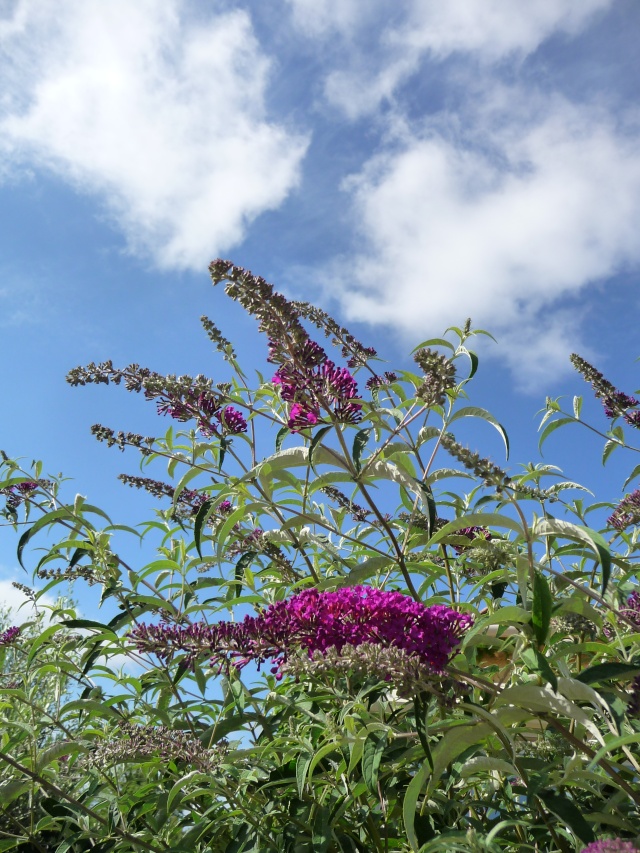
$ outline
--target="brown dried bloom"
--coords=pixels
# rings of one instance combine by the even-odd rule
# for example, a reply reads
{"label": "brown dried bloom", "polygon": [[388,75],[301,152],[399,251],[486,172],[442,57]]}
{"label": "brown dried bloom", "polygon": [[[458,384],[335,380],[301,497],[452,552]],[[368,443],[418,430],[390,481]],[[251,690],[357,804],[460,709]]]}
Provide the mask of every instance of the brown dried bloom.
{"label": "brown dried bloom", "polygon": [[228,743],[222,740],[212,749],[204,748],[202,742],[185,731],[172,729],[165,726],[137,725],[123,721],[119,726],[115,737],[99,744],[85,759],[90,764],[100,767],[108,767],[116,764],[143,759],[161,758],[187,764],[204,772],[215,768],[228,750]]}
{"label": "brown dried bloom", "polygon": [[423,382],[415,394],[429,406],[436,405],[444,405],[447,391],[455,386],[456,373],[454,364],[445,356],[428,348],[421,348],[414,355],[414,359],[425,374]]}

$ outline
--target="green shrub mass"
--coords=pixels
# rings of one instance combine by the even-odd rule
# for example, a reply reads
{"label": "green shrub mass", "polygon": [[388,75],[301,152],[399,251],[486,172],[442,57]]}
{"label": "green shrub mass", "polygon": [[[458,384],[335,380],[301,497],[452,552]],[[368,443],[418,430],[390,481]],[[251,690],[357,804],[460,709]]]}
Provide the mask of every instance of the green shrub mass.
{"label": "green shrub mass", "polygon": [[[71,385],[116,384],[151,401],[167,434],[147,437],[101,425],[91,428],[97,439],[139,456],[142,471],[120,474],[124,486],[144,490],[155,507],[149,519],[121,524],[81,495],[69,502],[66,483],[2,454],[0,477],[5,535],[15,533],[19,561],[34,576],[36,617],[0,626],[0,851],[153,851],[157,853],[337,852],[635,850],[640,830],[640,594],[636,571],[640,492],[627,491],[640,469],[634,467],[618,504],[589,503],[589,493],[550,465],[528,464],[506,470],[455,439],[458,422],[481,419],[497,430],[509,451],[506,431],[488,411],[469,403],[468,386],[478,365],[471,321],[415,348],[411,369],[388,371],[377,355],[317,307],[288,300],[248,271],[219,260],[211,265],[212,280],[259,322],[271,371],[254,383],[217,325],[203,317],[205,331],[226,363],[220,384],[204,376],[164,376],[135,364],[119,369],[109,362],[76,368],[67,376]],[[601,424],[585,424],[605,439],[605,461],[613,450],[639,452],[626,437],[640,426],[640,405],[577,355],[572,361],[604,405]],[[548,399],[541,429],[542,442],[557,428],[581,423],[581,398],[568,410]],[[101,604],[88,614],[62,602],[45,606],[72,584],[89,586]]]}

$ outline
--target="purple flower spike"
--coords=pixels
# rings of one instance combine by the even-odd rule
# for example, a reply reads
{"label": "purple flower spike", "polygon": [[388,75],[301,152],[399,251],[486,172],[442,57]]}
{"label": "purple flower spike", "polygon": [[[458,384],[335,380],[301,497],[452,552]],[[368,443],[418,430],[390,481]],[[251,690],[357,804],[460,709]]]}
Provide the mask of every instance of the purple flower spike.
{"label": "purple flower spike", "polygon": [[241,412],[230,406],[228,406],[220,412],[217,416],[221,424],[229,434],[237,434],[246,432],[247,428],[247,422]]}
{"label": "purple flower spike", "polygon": [[314,589],[306,590],[287,600],[274,603],[256,617],[248,616],[240,623],[220,622],[211,626],[200,623],[183,628],[167,625],[139,625],[129,634],[140,652],[152,652],[165,660],[182,651],[190,662],[205,654],[210,655],[212,664],[222,670],[230,664],[242,669],[250,660],[260,664],[269,659],[278,666],[297,650],[305,650],[311,657],[315,651],[324,654],[330,649],[340,651],[346,646],[356,648],[365,643],[400,649],[418,660],[430,673],[441,673],[464,633],[474,622],[470,615],[455,611],[444,605],[426,606],[399,592],[389,592],[364,585],[325,592]]}
{"label": "purple flower spike", "polygon": [[21,629],[19,626],[12,626],[0,635],[0,647],[10,645],[20,635]]}

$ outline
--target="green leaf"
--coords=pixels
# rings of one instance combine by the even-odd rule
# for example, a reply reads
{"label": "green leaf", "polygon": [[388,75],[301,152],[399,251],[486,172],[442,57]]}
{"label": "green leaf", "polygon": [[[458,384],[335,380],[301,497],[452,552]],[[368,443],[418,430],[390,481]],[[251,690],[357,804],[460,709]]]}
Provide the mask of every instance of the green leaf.
{"label": "green leaf", "polygon": [[280,452],[283,442],[286,437],[290,432],[289,426],[283,426],[278,432],[276,436],[275,445],[275,449],[276,453]]}
{"label": "green leaf", "polygon": [[583,398],[580,396],[574,396],[573,401],[573,406],[574,416],[578,421],[580,418],[583,401]]}
{"label": "green leaf", "polygon": [[509,459],[509,440],[505,429],[490,412],[480,407],[469,406],[462,408],[455,412],[453,416],[449,419],[449,424],[464,417],[476,417],[484,420],[494,426],[501,436],[505,446],[506,454],[506,458]]}
{"label": "green leaf", "polygon": [[640,673],[640,662],[633,664],[618,662],[609,662],[595,665],[587,668],[574,677],[585,684],[592,684],[604,681],[631,677],[633,675]]}
{"label": "green leaf", "polygon": [[365,741],[363,749],[362,766],[363,779],[368,788],[372,793],[377,794],[378,771],[383,753],[386,746],[388,737],[387,732],[374,731],[369,733]]}
{"label": "green leaf", "polygon": [[312,824],[312,841],[314,853],[325,853],[329,850],[329,846],[331,841],[330,812],[328,806],[317,804],[315,809],[315,813]]}
{"label": "green leaf", "polygon": [[34,641],[31,646],[27,659],[27,664],[31,663],[40,647],[49,640],[49,638],[58,631],[63,629],[65,625],[55,624],[45,629]]}
{"label": "green leaf", "polygon": [[417,801],[428,778],[431,772],[429,762],[425,760],[421,767],[408,785],[403,802],[403,819],[406,835],[412,850],[416,853],[419,851],[420,846],[415,827]]}
{"label": "green leaf", "polygon": [[314,435],[310,444],[309,451],[309,464],[315,472],[314,461],[314,452],[321,442],[324,435],[332,429],[332,425],[321,427]]}
{"label": "green leaf", "polygon": [[304,795],[305,786],[308,772],[313,756],[307,752],[301,752],[298,756],[296,763],[296,777],[298,796],[302,799]]}
{"label": "green leaf", "polygon": [[543,645],[546,641],[550,624],[553,606],[553,602],[550,589],[546,578],[540,571],[536,570],[534,577],[533,589],[532,618],[531,622],[536,639],[539,645]]}
{"label": "green leaf", "polygon": [[612,560],[609,547],[605,539],[598,533],[590,528],[551,518],[539,518],[536,523],[533,532],[535,536],[558,536],[585,544],[594,551],[597,560],[600,564],[602,569],[602,594],[605,594],[610,577]]}
{"label": "green leaf", "polygon": [[415,347],[411,350],[411,354],[412,354],[425,347],[438,346],[443,346],[449,349],[453,352],[455,352],[455,347],[447,340],[443,338],[433,338],[422,342]]}
{"label": "green leaf", "polygon": [[617,440],[608,440],[604,446],[602,457],[602,465],[605,465],[608,459],[614,450],[623,445]]}
{"label": "green leaf", "polygon": [[205,525],[214,510],[214,502],[212,499],[208,499],[198,509],[194,522],[194,539],[197,551],[200,557],[202,558],[201,546],[202,532]]}
{"label": "green leaf", "polygon": [[558,690],[558,680],[549,663],[546,657],[536,649],[528,648],[522,654],[522,658],[529,668],[534,671],[539,673],[551,686],[556,693]]}
{"label": "green leaf", "polygon": [[540,791],[537,795],[544,805],[572,829],[582,842],[588,844],[594,841],[595,837],[591,828],[574,802],[565,795],[549,792]]}
{"label": "green leaf", "polygon": [[571,417],[564,417],[550,422],[546,425],[541,434],[539,440],[539,450],[542,451],[542,446],[550,434],[560,427],[570,423],[575,423],[575,419]]}
{"label": "green leaf", "polygon": [[230,443],[223,435],[220,439],[220,445],[218,465],[218,470],[219,472],[222,468],[226,454],[227,449]]}
{"label": "green leaf", "polygon": [[66,756],[80,752],[83,753],[87,752],[87,748],[79,743],[71,741],[64,741],[55,743],[37,753],[36,770],[40,772],[53,761]]}
{"label": "green leaf", "polygon": [[352,450],[352,455],[356,471],[360,474],[361,468],[361,462],[360,462],[362,453],[368,441],[370,433],[370,429],[360,429],[357,433],[354,439]]}
{"label": "green leaf", "polygon": [[634,467],[631,473],[625,481],[623,485],[623,489],[626,489],[627,485],[640,474],[640,464]]}
{"label": "green leaf", "polygon": [[494,730],[488,723],[484,723],[476,721],[470,724],[467,723],[450,728],[445,734],[433,751],[433,774],[429,783],[429,791],[433,790],[438,783],[449,764],[471,746],[478,745]]}
{"label": "green leaf", "polygon": [[235,580],[235,590],[234,594],[238,598],[241,594],[245,571],[245,569],[252,561],[255,557],[257,552],[252,549],[241,556],[235,566],[234,576]]}
{"label": "green leaf", "polygon": [[513,530],[522,538],[523,532],[521,525],[514,520],[504,515],[497,513],[471,513],[453,520],[442,527],[430,538],[429,544],[434,544],[444,539],[448,536],[463,528],[475,526],[486,527],[503,527]]}
{"label": "green leaf", "polygon": [[[20,538],[17,549],[17,557],[22,568],[27,571],[22,561],[22,555],[25,547],[32,538],[38,531],[59,519],[65,519],[69,520],[75,524],[78,524],[78,520],[71,514],[68,508],[62,507],[46,514],[39,519],[29,528],[25,532]],[[83,522],[88,527],[93,527],[87,522]]]}
{"label": "green leaf", "polygon": [[181,493],[189,482],[202,473],[202,470],[198,467],[190,467],[181,478],[175,488],[173,496],[173,506],[176,506]]}

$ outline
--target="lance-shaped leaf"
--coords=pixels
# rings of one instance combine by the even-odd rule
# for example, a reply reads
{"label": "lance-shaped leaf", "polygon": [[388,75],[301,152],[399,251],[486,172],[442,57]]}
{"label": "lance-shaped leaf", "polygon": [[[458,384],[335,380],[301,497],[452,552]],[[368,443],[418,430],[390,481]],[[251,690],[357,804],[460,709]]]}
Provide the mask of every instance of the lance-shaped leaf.
{"label": "lance-shaped leaf", "polygon": [[536,570],[534,577],[533,589],[532,618],[531,622],[538,645],[543,645],[546,641],[551,620],[553,604],[551,593],[547,579],[540,571]]}
{"label": "lance-shaped leaf", "polygon": [[362,429],[357,432],[353,442],[352,455],[355,469],[359,473],[361,469],[361,455],[368,441],[370,433],[370,429]]}
{"label": "lance-shaped leaf", "polygon": [[600,563],[602,570],[602,594],[606,593],[611,571],[611,556],[609,547],[605,539],[598,533],[590,528],[553,518],[539,518],[533,529],[533,536],[556,536],[579,542],[588,546],[594,553],[596,560]]}
{"label": "lance-shaped leaf", "polygon": [[484,420],[491,424],[499,433],[504,443],[506,452],[506,458],[509,459],[509,440],[505,429],[490,412],[480,407],[469,406],[457,410],[449,420],[449,425],[455,421],[465,417],[476,417]]}
{"label": "lance-shaped leaf", "polygon": [[387,743],[387,732],[374,731],[369,733],[363,747],[362,766],[363,779],[369,790],[373,793],[377,793],[378,773],[382,755]]}

